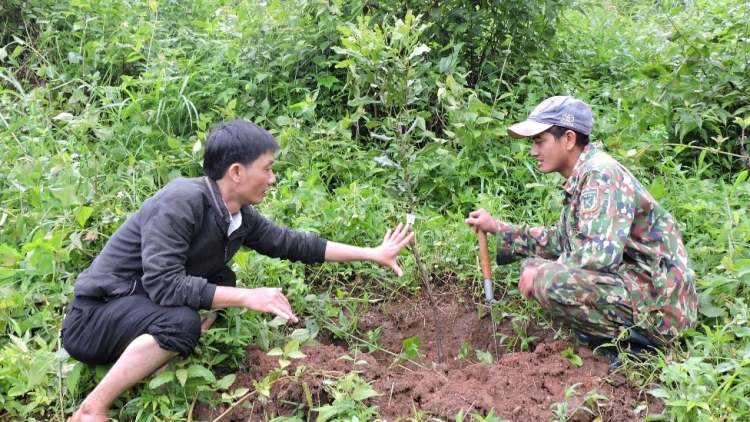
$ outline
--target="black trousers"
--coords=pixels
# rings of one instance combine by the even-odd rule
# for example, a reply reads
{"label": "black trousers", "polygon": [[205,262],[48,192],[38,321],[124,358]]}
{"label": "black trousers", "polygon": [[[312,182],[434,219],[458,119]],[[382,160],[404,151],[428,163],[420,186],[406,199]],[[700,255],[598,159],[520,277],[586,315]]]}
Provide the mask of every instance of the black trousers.
{"label": "black trousers", "polygon": [[[113,363],[118,359],[133,340],[144,334],[151,334],[162,349],[175,352],[184,357],[189,356],[196,346],[201,334],[201,321],[197,311],[187,306],[173,307],[164,307],[155,303],[144,292],[105,301],[93,298],[77,297],[73,300],[62,325],[62,338],[63,346],[71,357],[84,363],[96,365],[105,365]],[[235,287],[236,279],[230,268],[226,267],[208,280],[213,284]]]}

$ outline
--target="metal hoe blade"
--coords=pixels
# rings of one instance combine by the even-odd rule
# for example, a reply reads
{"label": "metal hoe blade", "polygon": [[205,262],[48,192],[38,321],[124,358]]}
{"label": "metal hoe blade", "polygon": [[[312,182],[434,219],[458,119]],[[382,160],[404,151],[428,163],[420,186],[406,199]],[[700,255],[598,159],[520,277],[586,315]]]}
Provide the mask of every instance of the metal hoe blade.
{"label": "metal hoe blade", "polygon": [[480,260],[483,276],[483,282],[485,297],[489,305],[493,331],[493,335],[495,354],[495,361],[499,360],[499,357],[497,341],[496,322],[494,316],[493,304],[494,298],[494,291],[493,282],[491,276],[491,267],[486,233],[480,230],[478,233],[480,256]]}
{"label": "metal hoe blade", "polygon": [[493,284],[492,280],[488,279],[484,279],[484,284],[485,296],[488,302],[490,308],[490,312],[493,330],[493,335],[495,354],[495,358],[497,362],[499,359],[497,340],[496,326],[496,322],[494,317],[493,300]]}

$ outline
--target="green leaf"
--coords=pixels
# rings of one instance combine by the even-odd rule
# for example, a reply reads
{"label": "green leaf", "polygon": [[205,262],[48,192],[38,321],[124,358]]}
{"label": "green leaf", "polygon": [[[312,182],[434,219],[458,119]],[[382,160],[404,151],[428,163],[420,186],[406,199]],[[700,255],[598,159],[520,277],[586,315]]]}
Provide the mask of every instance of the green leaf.
{"label": "green leaf", "polygon": [[726,312],[725,308],[720,307],[716,307],[712,305],[704,305],[702,303],[699,307],[699,312],[703,315],[709,318],[716,318],[723,317]]}
{"label": "green leaf", "polygon": [[735,189],[748,178],[748,170],[743,170],[740,174],[735,181],[733,185],[733,189],[734,187]]}
{"label": "green leaf", "polygon": [[167,140],[167,144],[171,149],[175,149],[175,150],[180,148],[180,141],[177,139],[172,137],[168,137]]}
{"label": "green leaf", "polygon": [[326,88],[330,88],[334,85],[332,84],[339,82],[339,81],[336,77],[329,74],[326,74],[318,77],[317,80],[318,85],[328,87]]}
{"label": "green leaf", "polygon": [[569,348],[564,350],[560,353],[562,357],[564,357],[568,359],[570,363],[579,367],[583,364],[582,360],[573,350],[573,348]]}
{"label": "green leaf", "polygon": [[574,355],[569,358],[569,360],[572,364],[577,366],[579,367],[583,365],[583,361],[582,360],[578,355]]}
{"label": "green leaf", "polygon": [[413,358],[417,357],[419,354],[420,344],[420,340],[418,336],[415,336],[405,339],[404,339],[402,343],[408,357]]}
{"label": "green leaf", "polygon": [[121,161],[130,156],[130,155],[129,151],[125,148],[121,146],[117,146],[119,147],[112,148],[107,150],[107,154],[114,160],[117,161]]}
{"label": "green leaf", "polygon": [[211,382],[215,382],[216,380],[214,375],[211,371],[204,367],[200,365],[195,364],[188,367],[188,373],[190,378],[202,378],[207,381]]}
{"label": "green leaf", "polygon": [[283,325],[287,324],[288,321],[283,318],[276,316],[274,319],[269,322],[268,321],[268,326],[273,328],[277,328]]}
{"label": "green leaf", "polygon": [[306,356],[306,355],[298,350],[296,350],[291,352],[287,355],[289,358],[296,359],[305,358]]}
{"label": "green leaf", "polygon": [[55,359],[60,360],[65,360],[69,358],[70,356],[67,351],[63,348],[57,350],[54,355]]}
{"label": "green leaf", "polygon": [[174,381],[174,372],[170,371],[164,371],[154,377],[149,383],[149,388],[155,389],[166,383]]}
{"label": "green leaf", "polygon": [[84,206],[80,206],[75,214],[76,220],[81,227],[85,227],[86,223],[93,213],[94,209],[90,207]]}
{"label": "green leaf", "polygon": [[58,199],[61,203],[63,207],[68,207],[76,202],[75,188],[71,187],[59,187],[57,188],[51,188],[50,191],[54,197]]}
{"label": "green leaf", "polygon": [[721,264],[728,270],[733,270],[734,268],[734,264],[730,257],[728,256],[724,256],[721,261]]}
{"label": "green leaf", "polygon": [[289,338],[295,340],[299,341],[300,345],[304,345],[309,346],[318,344],[310,330],[306,328],[302,329],[295,329],[289,336]]}
{"label": "green leaf", "polygon": [[738,270],[737,277],[740,280],[745,283],[750,283],[750,265],[744,265]]}
{"label": "green leaf", "polygon": [[184,387],[187,381],[188,377],[188,370],[184,368],[180,368],[175,371],[175,374],[178,381],[182,387]]}
{"label": "green leaf", "polygon": [[23,52],[24,48],[23,46],[19,45],[15,47],[10,57],[11,59],[15,59],[16,58]]}
{"label": "green leaf", "polygon": [[284,355],[289,357],[290,353],[297,351],[299,348],[299,343],[297,340],[293,340],[291,341],[285,345],[284,350]]}
{"label": "green leaf", "polygon": [[78,390],[78,385],[84,364],[81,362],[77,362],[72,368],[65,376],[65,382],[68,388],[72,394],[76,394]]}
{"label": "green leaf", "polygon": [[494,360],[492,354],[488,352],[478,349],[475,350],[476,353],[477,359],[484,363],[490,365],[492,364]]}
{"label": "green leaf", "polygon": [[219,380],[216,384],[216,388],[218,389],[222,389],[226,390],[227,389],[234,383],[236,378],[236,374],[228,374]]}
{"label": "green leaf", "polygon": [[38,386],[42,384],[44,380],[49,367],[54,361],[49,359],[45,359],[42,355],[37,355],[37,358],[33,362],[28,372],[28,377],[27,381],[28,389],[31,390]]}
{"label": "green leaf", "polygon": [[413,58],[417,56],[420,56],[425,53],[430,51],[429,47],[423,44],[418,46],[417,46],[408,57],[407,60],[411,60]]}
{"label": "green leaf", "polygon": [[16,274],[17,270],[12,268],[0,267],[0,280],[1,280],[13,277]]}
{"label": "green leaf", "polygon": [[16,397],[24,394],[28,391],[25,384],[19,382],[15,385],[9,389],[7,393],[8,397]]}
{"label": "green leaf", "polygon": [[267,355],[272,356],[279,356],[283,355],[283,352],[281,348],[280,347],[276,347],[267,352]]}
{"label": "green leaf", "polygon": [[669,399],[671,396],[666,390],[662,388],[658,388],[650,391],[651,392],[648,393],[657,398],[665,399]]}
{"label": "green leaf", "polygon": [[331,418],[331,417],[335,416],[339,414],[339,409],[331,405],[325,405],[312,410],[319,412],[318,416],[316,420],[320,422],[324,422]]}
{"label": "green leaf", "polygon": [[373,389],[368,385],[361,385],[356,387],[351,395],[352,400],[361,401],[371,397],[380,395]]}
{"label": "green leaf", "polygon": [[284,115],[277,117],[276,122],[279,126],[290,126],[294,125],[294,121],[289,117]]}
{"label": "green leaf", "polygon": [[341,68],[345,68],[349,66],[355,66],[356,64],[357,63],[353,60],[351,59],[347,59],[340,62],[335,65],[335,68],[339,69]]}

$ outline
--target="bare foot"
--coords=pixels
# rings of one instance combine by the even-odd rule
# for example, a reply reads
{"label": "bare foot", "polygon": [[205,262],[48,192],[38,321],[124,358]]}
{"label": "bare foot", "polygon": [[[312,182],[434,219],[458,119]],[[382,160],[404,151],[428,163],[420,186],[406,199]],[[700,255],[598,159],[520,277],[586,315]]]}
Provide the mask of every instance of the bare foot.
{"label": "bare foot", "polygon": [[109,422],[109,418],[106,414],[102,415],[103,414],[88,414],[83,412],[83,410],[79,409],[69,418],[67,422]]}

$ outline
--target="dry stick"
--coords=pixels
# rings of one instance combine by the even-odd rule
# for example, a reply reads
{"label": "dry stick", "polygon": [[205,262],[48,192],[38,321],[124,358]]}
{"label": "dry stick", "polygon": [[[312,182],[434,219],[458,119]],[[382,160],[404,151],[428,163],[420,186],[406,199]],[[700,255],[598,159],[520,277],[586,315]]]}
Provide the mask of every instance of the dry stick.
{"label": "dry stick", "polygon": [[[65,412],[63,398],[62,372],[62,361],[58,360],[57,364],[58,368],[57,367],[58,383],[59,392],[60,408],[61,420],[65,420]],[[2,420],[2,416],[0,414],[0,420]]]}
{"label": "dry stick", "polygon": [[[212,422],[218,422],[228,415],[238,406],[254,395],[258,393],[257,389],[249,392],[244,395],[234,403],[225,411],[213,420]],[[276,379],[269,384],[269,389],[273,387],[277,383],[281,381],[290,380],[296,378],[292,376],[284,376]],[[320,371],[325,376],[331,374],[338,374],[343,377],[343,373],[336,371]]]}
{"label": "dry stick", "polygon": [[[419,363],[408,358],[401,357],[400,355],[382,347],[376,343],[372,343],[357,336],[352,334],[346,334],[350,337],[364,344],[375,347],[380,351],[395,357],[400,358],[407,362],[411,363],[420,368],[425,370],[425,366]],[[331,319],[324,319],[324,321],[328,321],[333,323]],[[411,370],[406,368],[404,369]]]}
{"label": "dry stick", "polygon": [[[257,390],[252,390],[254,391],[249,392],[244,395],[234,403],[225,411],[220,415],[211,422],[217,422],[221,420],[235,409],[239,405],[243,403],[258,392]],[[281,377],[274,381],[272,385],[279,381],[283,379],[292,379],[288,376],[286,377]]]}
{"label": "dry stick", "polygon": [[[8,123],[2,114],[0,114],[0,120],[2,120],[6,127],[7,128],[9,128],[9,124]],[[21,143],[20,141],[14,132],[11,132],[11,136],[20,144]]]}
{"label": "dry stick", "polygon": [[709,147],[704,147],[692,145],[685,144],[671,143],[666,143],[661,146],[668,146],[683,147],[701,150],[706,150],[704,151],[720,154],[741,158],[743,158],[742,155],[724,151]]}
{"label": "dry stick", "polygon": [[198,394],[199,393],[196,393],[192,401],[189,411],[188,415],[187,422],[192,422],[193,417],[193,413],[197,402]]}
{"label": "dry stick", "polygon": [[443,363],[444,359],[441,336],[441,326],[439,321],[437,308],[432,294],[430,282],[417,250],[415,241],[413,238],[410,242],[412,253],[414,254],[417,265],[422,276],[422,279],[427,291],[434,316],[436,328],[437,344],[439,356],[439,363]]}
{"label": "dry stick", "polygon": [[[61,420],[65,420],[65,413],[63,397],[62,368],[62,361],[58,359],[57,362],[57,366],[58,386],[59,392],[60,408]],[[58,350],[63,350],[62,342],[61,337],[63,331],[59,329],[57,337],[57,344]],[[4,418],[0,415],[0,421]],[[63,323],[64,321],[64,315],[63,317]]]}

